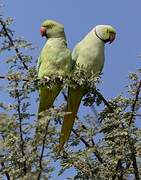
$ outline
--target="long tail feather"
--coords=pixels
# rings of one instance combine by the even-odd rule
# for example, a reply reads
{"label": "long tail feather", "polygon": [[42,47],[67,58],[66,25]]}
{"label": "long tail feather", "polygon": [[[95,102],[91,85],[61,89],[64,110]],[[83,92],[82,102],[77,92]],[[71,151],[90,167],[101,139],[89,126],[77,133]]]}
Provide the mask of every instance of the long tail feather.
{"label": "long tail feather", "polygon": [[40,113],[52,107],[56,97],[57,97],[60,92],[62,88],[61,85],[60,86],[56,86],[51,89],[49,89],[45,87],[41,87],[40,90],[40,99],[38,111],[38,120],[40,117]]}
{"label": "long tail feather", "polygon": [[66,112],[70,112],[70,114],[66,114],[64,117],[64,119],[61,131],[59,147],[58,154],[59,154],[63,147],[65,143],[69,138],[74,122],[76,116],[82,99],[83,95],[85,94],[83,89],[81,88],[71,88],[69,89],[68,98],[67,107]]}
{"label": "long tail feather", "polygon": [[[52,107],[56,97],[57,97],[60,92],[62,88],[61,84],[59,87],[59,85],[54,87],[51,89],[46,88],[48,87],[41,87],[39,92],[40,96],[39,98],[40,98],[38,111],[38,115],[37,116],[38,122],[42,119],[43,115],[42,113],[48,109]],[[36,137],[38,137],[39,129],[41,129],[37,126],[36,130],[35,131]]]}

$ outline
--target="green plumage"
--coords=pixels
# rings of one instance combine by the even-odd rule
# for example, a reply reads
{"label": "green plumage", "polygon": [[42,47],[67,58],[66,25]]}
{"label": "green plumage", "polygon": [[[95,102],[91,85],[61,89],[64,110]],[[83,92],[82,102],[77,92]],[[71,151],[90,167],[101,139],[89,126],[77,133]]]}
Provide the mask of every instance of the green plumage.
{"label": "green plumage", "polygon": [[[38,60],[37,69],[39,78],[46,78],[47,76],[51,77],[51,76],[56,74],[60,76],[64,76],[66,75],[70,72],[71,62],[71,51],[67,48],[67,44],[63,25],[55,21],[51,20],[46,20],[42,25],[42,27],[46,28],[46,36],[48,39],[46,43],[41,52],[40,56]],[[38,114],[50,108],[53,104],[56,98],[60,92],[62,88],[62,84],[54,84],[52,88],[47,88],[46,86],[42,87],[39,88],[39,96],[40,100],[39,101],[39,105]]]}
{"label": "green plumage", "polygon": [[[80,68],[84,69],[89,73],[93,72],[96,76],[98,76],[102,70],[104,65],[104,46],[105,42],[111,42],[114,40],[115,36],[115,29],[112,27],[108,25],[101,25],[97,26],[85,36],[83,40],[78,43],[75,47],[72,53],[72,58]],[[87,89],[82,86],[80,86],[76,88],[69,88],[69,92],[68,97],[66,112],[71,112],[71,114],[67,114],[65,115],[61,131],[60,139],[60,143],[58,153],[61,151],[65,143],[69,138],[74,122],[80,104],[83,97],[88,91]]]}

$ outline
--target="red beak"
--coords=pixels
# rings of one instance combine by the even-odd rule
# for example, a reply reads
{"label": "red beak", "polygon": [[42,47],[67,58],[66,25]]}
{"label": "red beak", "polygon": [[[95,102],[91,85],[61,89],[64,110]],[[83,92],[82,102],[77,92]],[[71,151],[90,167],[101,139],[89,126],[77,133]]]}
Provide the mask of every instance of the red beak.
{"label": "red beak", "polygon": [[41,36],[43,36],[41,37],[46,36],[46,28],[45,27],[41,27],[40,30]]}
{"label": "red beak", "polygon": [[115,39],[116,38],[116,34],[114,33],[110,33],[109,41],[110,45]]}

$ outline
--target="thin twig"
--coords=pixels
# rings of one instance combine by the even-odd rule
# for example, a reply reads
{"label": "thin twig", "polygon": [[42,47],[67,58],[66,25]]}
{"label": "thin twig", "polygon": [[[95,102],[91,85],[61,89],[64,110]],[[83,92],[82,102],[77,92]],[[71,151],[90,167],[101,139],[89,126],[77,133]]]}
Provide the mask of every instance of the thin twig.
{"label": "thin twig", "polygon": [[[15,92],[18,106],[17,104],[17,108],[19,122],[19,126],[20,136],[21,144],[20,142],[21,147],[21,151],[23,158],[25,158],[24,145],[23,131],[22,126],[22,122],[21,107],[21,102],[18,90],[18,83],[19,82],[15,81]],[[24,160],[23,163],[23,167],[24,175],[26,175],[27,169],[26,164],[26,160]]]}
{"label": "thin twig", "polygon": [[[72,131],[78,138],[79,136],[79,138],[81,141],[82,142],[86,145],[85,146],[89,148],[92,147],[90,144],[89,146],[89,144],[85,139],[80,136],[79,135],[76,131],[77,130],[72,129]],[[94,154],[96,156],[100,163],[103,163],[103,161],[100,155],[100,154],[97,149],[95,149]],[[93,147],[94,145],[96,147],[95,143],[94,142],[93,140]]]}
{"label": "thin twig", "polygon": [[118,170],[121,170],[121,173],[120,180],[123,180],[123,173],[122,166],[121,159],[119,159],[116,166],[116,171],[114,175],[112,176],[112,180],[115,180],[116,179]]}
{"label": "thin twig", "polygon": [[6,79],[6,77],[4,76],[0,76],[0,79]]}
{"label": "thin twig", "polygon": [[134,144],[134,143],[128,135],[129,146],[130,145],[131,154],[131,158],[133,163],[132,163],[134,170],[134,172],[136,180],[140,180],[138,168],[136,158],[136,150]]}
{"label": "thin twig", "polygon": [[129,122],[129,126],[133,121],[134,115],[137,102],[138,102],[139,96],[141,85],[141,81],[139,81],[136,91],[135,96],[135,98],[131,107],[132,114],[131,115],[130,121]]}
{"label": "thin twig", "polygon": [[[8,172],[6,171],[5,170],[5,175],[7,179],[8,180],[10,180],[10,176]],[[3,169],[5,169],[5,165],[4,162],[1,162],[1,165]]]}
{"label": "thin twig", "polygon": [[103,102],[109,109],[111,113],[114,113],[114,111],[112,107],[109,103],[103,96],[101,93],[96,90],[95,91],[96,95],[100,98],[98,99],[101,99]]}
{"label": "thin twig", "polygon": [[45,132],[42,143],[42,147],[40,156],[39,163],[40,171],[38,175],[38,180],[40,180],[40,179],[42,172],[43,169],[42,162],[43,157],[45,148],[46,137],[48,133],[48,128],[50,121],[49,119],[48,121],[45,128]]}
{"label": "thin twig", "polygon": [[[64,150],[63,157],[65,160],[65,162],[67,158],[68,162],[69,162],[77,169],[78,169],[89,177],[90,179],[94,179],[93,174],[95,174],[95,172],[93,170],[93,166],[90,166],[92,165],[88,162],[86,163],[80,160],[82,159],[77,160],[79,159],[78,158],[76,159],[71,158],[70,154],[69,154],[65,151]],[[88,170],[89,167],[89,172]]]}
{"label": "thin twig", "polygon": [[[9,81],[13,80],[17,79],[15,80],[20,80],[26,82],[31,82],[31,80],[27,78],[22,78],[21,76],[17,77],[15,74],[11,74],[13,75],[5,76],[0,75],[0,79],[4,79],[5,81],[5,79]],[[37,83],[39,80],[40,82],[40,79],[36,79],[36,78],[32,80],[32,82]]]}
{"label": "thin twig", "polygon": [[[136,148],[135,148],[133,140],[131,139],[129,135],[128,136],[128,141],[130,146],[131,154],[132,162],[134,163],[132,163],[134,170],[134,172],[136,180],[139,180],[140,179],[139,174],[137,163],[136,156]],[[129,127],[133,121],[134,115],[136,110],[136,106],[139,98],[139,96],[141,85],[141,81],[139,81],[136,91],[135,96],[135,98],[131,107],[131,111],[132,111],[131,117],[129,123]]]}
{"label": "thin twig", "polygon": [[13,46],[14,47],[17,57],[19,58],[23,65],[26,70],[28,70],[28,68],[23,59],[20,52],[19,53],[19,49],[15,47],[15,45],[12,38],[8,32],[6,26],[4,22],[0,19],[0,22],[5,33],[5,34],[7,37],[12,47]]}
{"label": "thin twig", "polygon": [[[0,162],[1,166],[4,170],[5,176],[6,176],[8,180],[10,180],[10,176],[8,172],[6,171],[5,170],[6,166],[5,168],[5,162],[3,161],[1,161],[1,159],[0,160],[1,162],[1,164]],[[2,133],[1,136],[4,142],[5,142],[5,138]],[[1,156],[0,157],[1,158],[3,158],[4,156],[3,155]]]}

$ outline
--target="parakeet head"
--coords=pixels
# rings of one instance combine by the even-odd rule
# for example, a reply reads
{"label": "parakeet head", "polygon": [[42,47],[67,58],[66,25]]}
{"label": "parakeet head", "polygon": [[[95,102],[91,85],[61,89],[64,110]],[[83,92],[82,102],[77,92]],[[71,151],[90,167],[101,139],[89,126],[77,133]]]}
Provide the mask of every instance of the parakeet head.
{"label": "parakeet head", "polygon": [[108,43],[112,43],[115,39],[116,35],[116,31],[112,26],[108,25],[97,25],[94,29],[94,31],[97,37],[103,41],[105,43],[110,42]]}
{"label": "parakeet head", "polygon": [[64,30],[64,26],[61,24],[53,20],[45,20],[42,24],[40,30],[41,36],[46,36],[48,38],[54,38],[58,37],[65,36]]}

